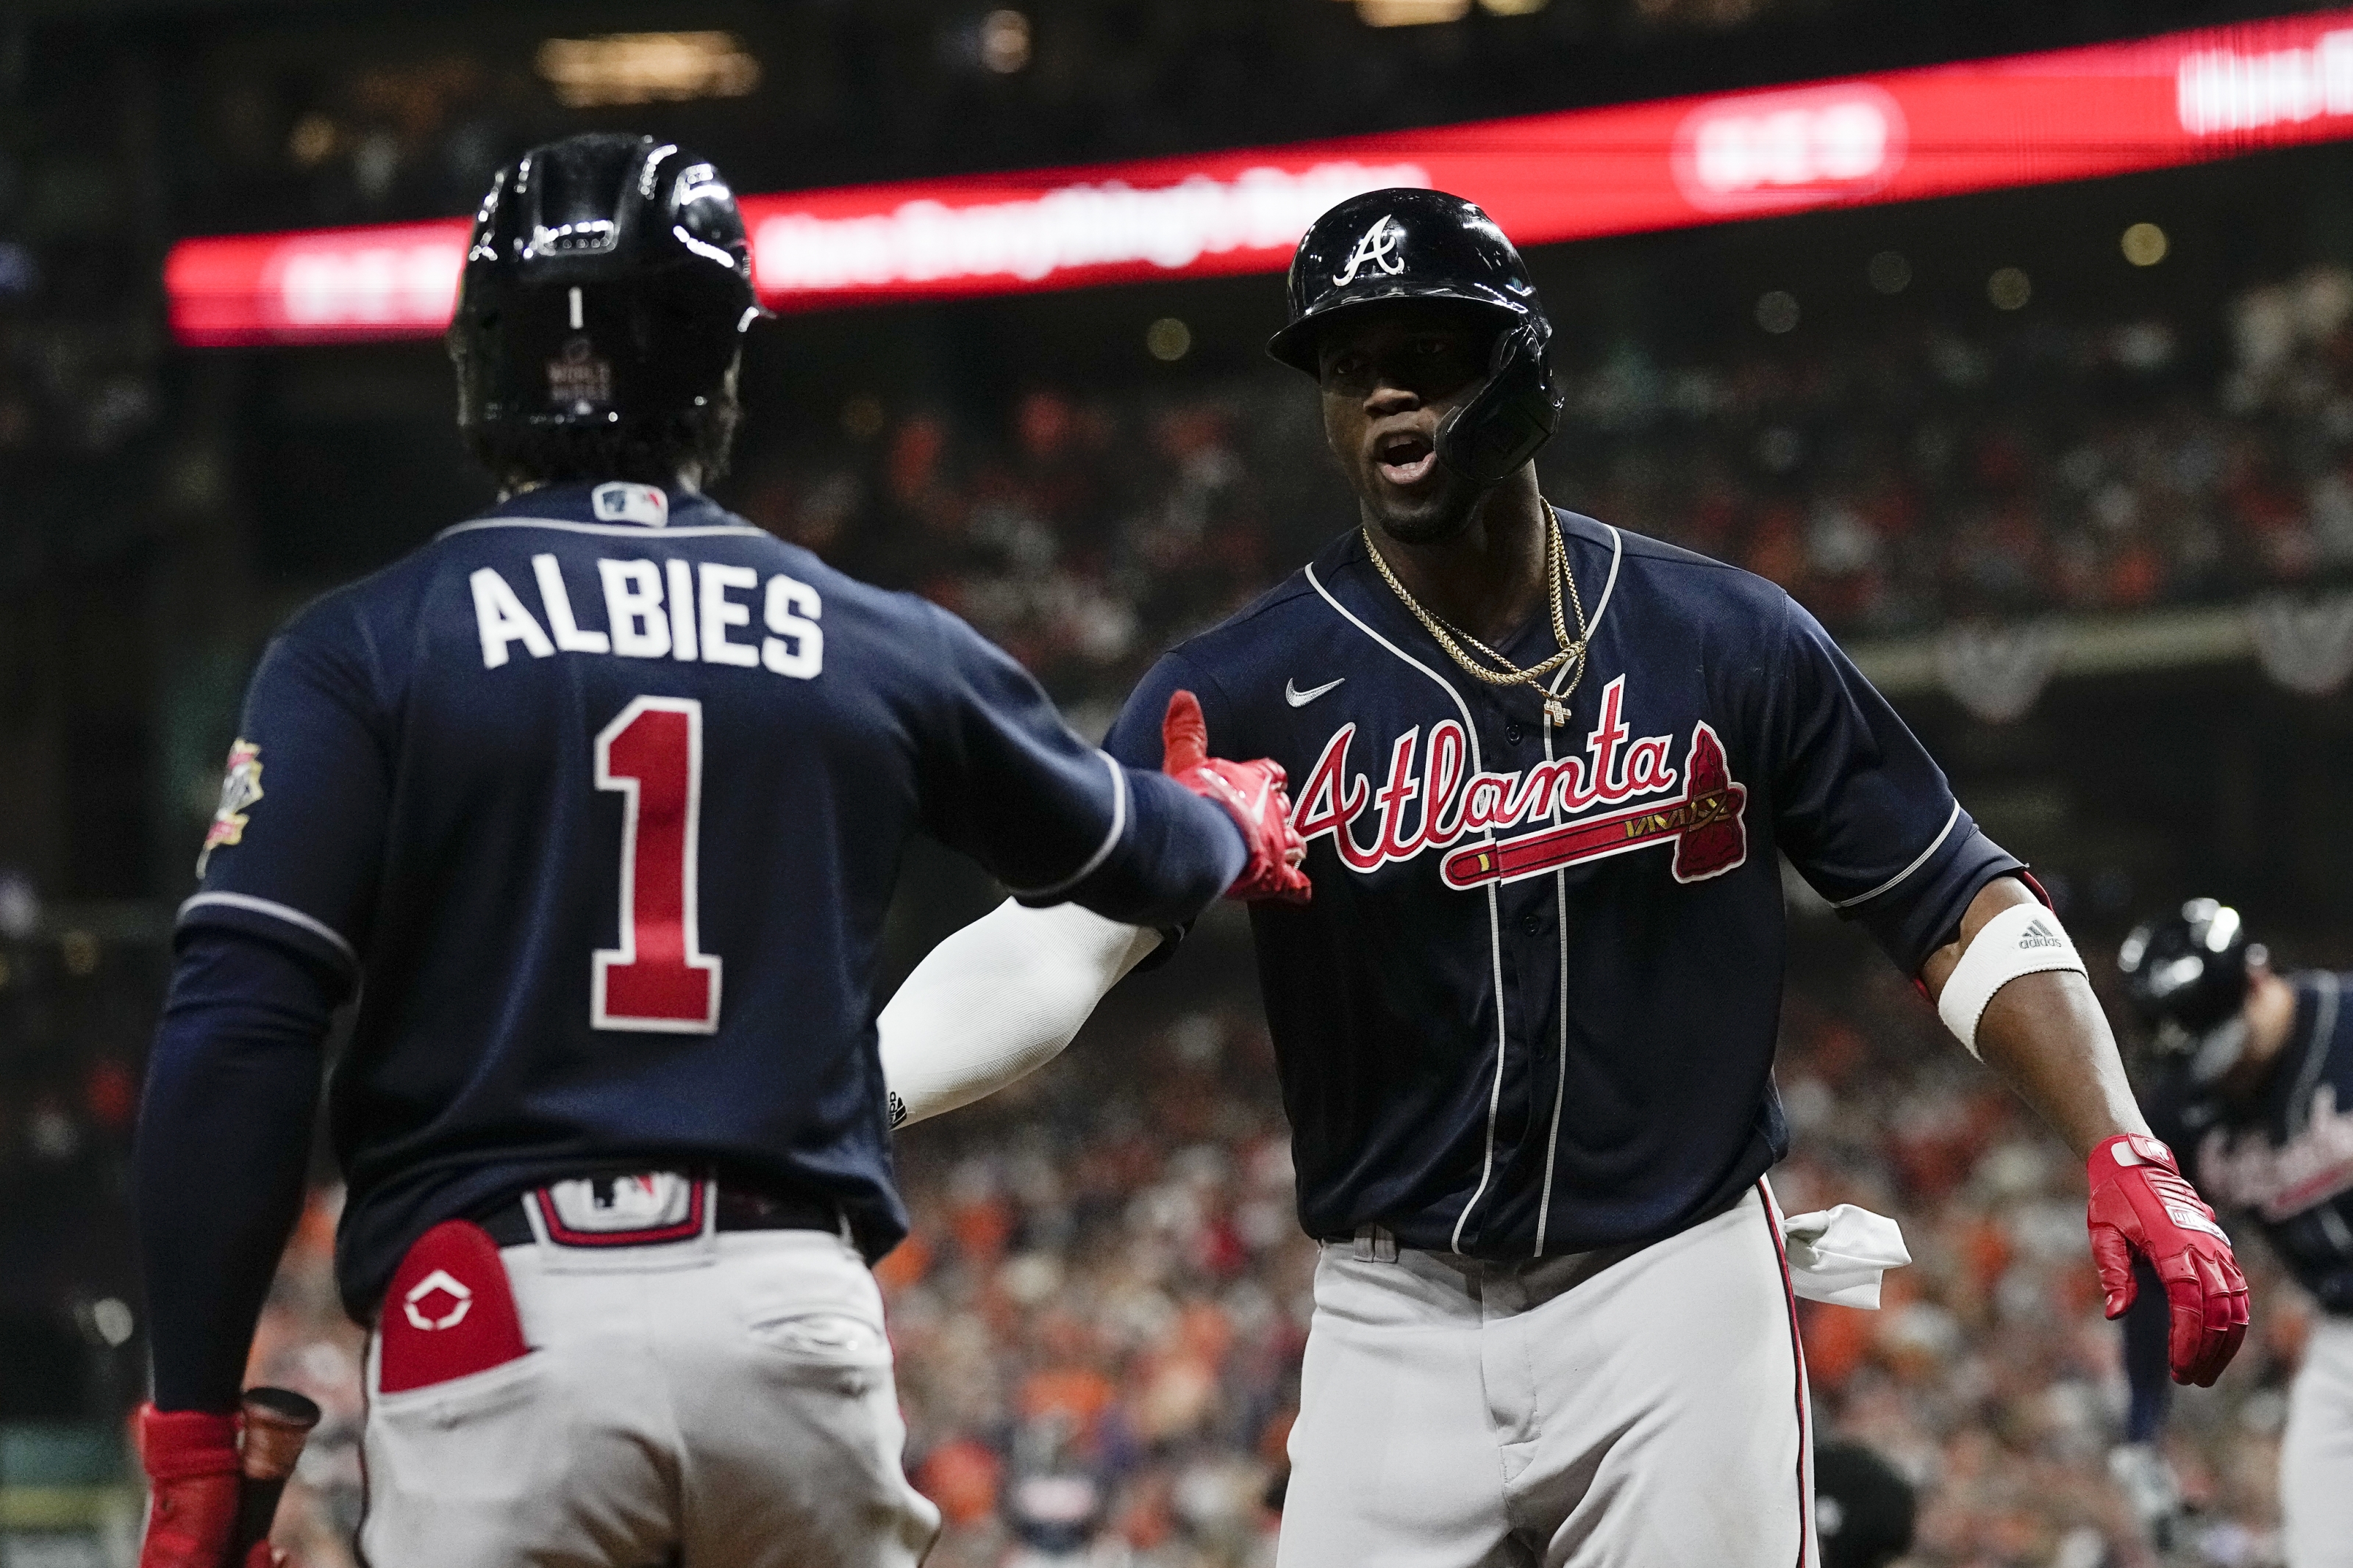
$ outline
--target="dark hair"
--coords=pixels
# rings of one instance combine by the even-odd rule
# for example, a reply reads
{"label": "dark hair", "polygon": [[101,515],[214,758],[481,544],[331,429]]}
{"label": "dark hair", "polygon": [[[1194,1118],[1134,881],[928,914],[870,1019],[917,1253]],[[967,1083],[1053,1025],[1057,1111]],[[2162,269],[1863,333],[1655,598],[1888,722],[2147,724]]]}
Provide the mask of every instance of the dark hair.
{"label": "dark hair", "polygon": [[666,415],[625,420],[601,427],[533,426],[482,423],[463,427],[468,448],[501,486],[619,479],[670,488],[689,465],[699,468],[699,484],[709,488],[726,475],[741,416],[741,404],[731,384],[708,398],[701,406]]}

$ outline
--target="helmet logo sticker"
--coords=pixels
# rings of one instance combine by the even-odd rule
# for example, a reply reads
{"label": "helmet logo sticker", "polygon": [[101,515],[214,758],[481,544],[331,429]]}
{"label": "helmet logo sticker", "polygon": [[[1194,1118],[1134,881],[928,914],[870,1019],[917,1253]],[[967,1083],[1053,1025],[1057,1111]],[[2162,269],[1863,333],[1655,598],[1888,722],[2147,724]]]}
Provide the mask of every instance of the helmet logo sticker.
{"label": "helmet logo sticker", "polygon": [[1361,271],[1369,265],[1387,276],[1397,276],[1405,272],[1405,263],[1398,252],[1405,236],[1402,226],[1397,224],[1393,216],[1385,215],[1371,226],[1357,242],[1341,272],[1334,276],[1335,286],[1345,286],[1356,279]]}
{"label": "helmet logo sticker", "polygon": [[549,401],[576,416],[584,416],[612,402],[612,371],[609,363],[595,355],[588,338],[582,336],[567,340],[558,358],[547,362]]}

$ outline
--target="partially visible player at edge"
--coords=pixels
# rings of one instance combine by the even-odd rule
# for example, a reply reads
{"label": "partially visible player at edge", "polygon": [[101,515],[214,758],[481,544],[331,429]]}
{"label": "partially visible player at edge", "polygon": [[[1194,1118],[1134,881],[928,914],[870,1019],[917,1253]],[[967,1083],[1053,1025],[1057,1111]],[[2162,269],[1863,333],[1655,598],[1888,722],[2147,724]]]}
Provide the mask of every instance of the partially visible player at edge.
{"label": "partially visible player at edge", "polygon": [[[2135,930],[2119,950],[2118,963],[2162,1068],[2145,1097],[2153,1130],[2179,1147],[2183,1164],[2223,1212],[2256,1227],[2320,1309],[2290,1392],[2277,1474],[2287,1568],[2353,1568],[2353,976],[2324,971],[2281,973],[2231,906],[2199,898]],[[2126,1442],[2110,1454],[2110,1466],[2161,1552],[2176,1547],[2183,1500],[2159,1447],[2168,1403],[2164,1311],[2145,1289],[2123,1319],[2130,1399]]]}
{"label": "partially visible player at edge", "polygon": [[463,429],[504,498],[381,573],[313,604],[274,639],[255,675],[196,893],[181,910],[174,979],[147,1083],[135,1173],[155,1370],[142,1451],[154,1487],[143,1568],[218,1568],[236,1504],[237,1399],[259,1309],[299,1205],[330,1011],[360,992],[330,1111],[347,1194],[336,1260],[346,1308],[370,1327],[363,1558],[380,1568],[912,1565],[936,1532],[937,1512],[908,1485],[880,1298],[866,1266],[902,1237],[869,988],[902,847],[922,831],[975,857],[1033,907],[1067,901],[1111,921],[1178,927],[1219,895],[1304,897],[1279,769],[1206,759],[1189,699],[1174,703],[1168,771],[1127,769],[1072,735],[1027,674],[949,614],[848,579],[704,500],[734,431],[739,345],[758,310],[737,205],[712,165],[653,139],[598,133],[542,146],[500,174],[475,221],[451,342]]}
{"label": "partially visible player at edge", "polygon": [[[2142,1121],[2078,958],[2021,864],[1980,834],[1919,743],[1809,615],[1763,579],[1546,504],[1530,459],[1557,423],[1548,321],[1514,248],[1477,206],[1435,191],[1384,190],[1348,199],[1320,217],[1297,248],[1274,357],[1317,378],[1327,444],[1356,494],[1359,521],[1258,603],[1166,655],[1138,688],[1105,744],[1133,764],[1157,754],[1158,711],[1176,689],[1198,692],[1212,738],[1288,768],[1318,890],[1313,906],[1251,910],[1259,967],[1294,1147],[1301,1221],[1323,1247],[1278,1559],[1284,1568],[1460,1568],[1519,1563],[1620,1568],[1757,1568],[1813,1562],[1803,1375],[1778,1219],[1763,1176],[1788,1146],[1771,1074],[1784,966],[1782,857],[1936,998],[1947,1021],[2089,1162],[2092,1245],[2113,1313],[2131,1297],[2130,1256],[2150,1258],[2171,1304],[2173,1374],[2210,1384],[2244,1333],[2246,1294],[2225,1238]],[[943,944],[884,1013],[884,1066],[910,1119],[963,1102],[1050,1054],[1114,978],[1162,937],[1006,908]],[[1052,1019],[996,1008],[997,986],[1071,1002]]]}

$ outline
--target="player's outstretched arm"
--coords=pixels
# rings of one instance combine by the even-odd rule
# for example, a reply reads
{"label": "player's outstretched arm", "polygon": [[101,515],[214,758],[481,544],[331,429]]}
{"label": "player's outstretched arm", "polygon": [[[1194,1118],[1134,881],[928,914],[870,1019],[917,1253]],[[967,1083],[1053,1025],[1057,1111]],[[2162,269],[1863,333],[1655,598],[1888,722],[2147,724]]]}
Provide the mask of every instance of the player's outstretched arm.
{"label": "player's outstretched arm", "polygon": [[1048,1063],[1068,1045],[1109,989],[1161,943],[1161,932],[1113,921],[1073,904],[1029,909],[1012,900],[947,938],[925,956],[877,1020],[881,1053],[893,1127],[913,1124],[994,1093]]}
{"label": "player's outstretched arm", "polygon": [[1957,939],[1931,953],[1919,976],[1947,1025],[1971,1051],[1990,1065],[2088,1161],[2090,1238],[2111,1319],[2129,1309],[2137,1293],[2132,1260],[2144,1257],[2163,1284],[2170,1309],[2169,1363],[2176,1381],[2211,1385],[2234,1354],[2248,1325],[2247,1286],[2215,1215],[2181,1175],[2170,1151],[2151,1134],[2132,1094],[2109,1026],[2057,918],[2014,876],[1990,881],[1971,901]]}
{"label": "player's outstretched arm", "polygon": [[941,647],[931,674],[938,699],[923,733],[920,781],[924,826],[939,840],[978,859],[1027,906],[1078,903],[1114,921],[1155,928],[1185,926],[1221,894],[1242,898],[1304,898],[1306,883],[1296,864],[1304,853],[1290,823],[1282,769],[1271,761],[1229,762],[1187,752],[1177,766],[1118,759],[1076,737],[1028,672],[945,612],[932,610]]}
{"label": "player's outstretched arm", "polygon": [[[893,1127],[910,1124],[990,1095],[1042,1066],[1068,1045],[1104,994],[1163,941],[1160,931],[1113,921],[1071,903],[1035,908],[1012,900],[945,940],[917,966],[877,1021]],[[1206,722],[1193,692],[1180,689],[1171,696],[1164,719],[1163,773],[1226,812],[1242,837],[1248,856],[1226,893],[1240,900],[1305,901],[1311,889],[1300,867],[1304,849],[1290,820],[1282,768],[1269,761],[1233,763],[1208,756]]]}

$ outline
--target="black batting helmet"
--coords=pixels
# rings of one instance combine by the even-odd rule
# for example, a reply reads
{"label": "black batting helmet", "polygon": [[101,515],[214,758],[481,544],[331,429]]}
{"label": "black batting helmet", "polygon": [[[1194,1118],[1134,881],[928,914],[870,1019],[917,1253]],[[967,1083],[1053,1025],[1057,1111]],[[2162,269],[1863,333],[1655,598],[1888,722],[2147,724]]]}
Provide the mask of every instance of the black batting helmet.
{"label": "black batting helmet", "polygon": [[1556,430],[1562,401],[1552,383],[1548,357],[1552,329],[1519,253],[1482,209],[1463,198],[1428,189],[1395,187],[1350,197],[1320,216],[1300,242],[1287,278],[1289,321],[1268,343],[1272,357],[1313,375],[1319,374],[1317,340],[1323,328],[1342,315],[1382,302],[1427,300],[1472,306],[1492,314],[1499,329],[1486,385],[1442,423],[1436,440],[1440,461],[1481,484],[1492,484],[1524,465]]}
{"label": "black batting helmet", "polygon": [[599,132],[577,135],[534,148],[497,174],[475,220],[448,346],[459,370],[460,427],[599,428],[671,417],[702,406],[720,392],[748,324],[762,313],[754,291],[745,228],[730,189],[711,163],[653,137]]}
{"label": "black batting helmet", "polygon": [[2251,940],[2237,910],[2211,898],[2187,900],[2177,913],[2142,923],[2127,936],[2117,953],[2134,1009],[2153,1029],[2156,1047],[2168,1054],[2193,1056],[2193,1070],[2203,1079],[2221,1076],[2236,1059],[2241,1037],[2240,1016],[2250,985],[2250,966],[2265,959],[2265,951]]}

